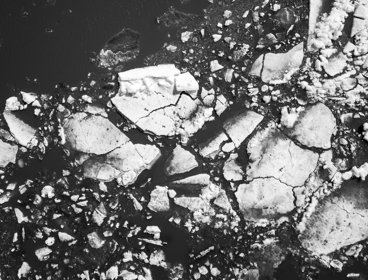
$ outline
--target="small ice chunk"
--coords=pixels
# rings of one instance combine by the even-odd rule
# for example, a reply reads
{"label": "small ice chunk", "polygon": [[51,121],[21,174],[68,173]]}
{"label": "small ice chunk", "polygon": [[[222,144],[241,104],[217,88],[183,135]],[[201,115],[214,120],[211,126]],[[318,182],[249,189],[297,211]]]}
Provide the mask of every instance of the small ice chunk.
{"label": "small ice chunk", "polygon": [[170,210],[170,203],[168,195],[168,191],[167,187],[160,186],[156,186],[156,188],[151,192],[150,197],[150,201],[148,205],[149,209],[155,212],[164,212]]}
{"label": "small ice chunk", "polygon": [[180,146],[177,146],[173,151],[173,153],[169,159],[167,160],[166,165],[165,171],[167,175],[171,175],[188,172],[197,167],[198,167],[198,163],[194,155]]}
{"label": "small ice chunk", "polygon": [[192,37],[193,33],[194,32],[186,31],[184,32],[182,32],[181,35],[181,41],[184,43],[188,41],[190,41],[188,40]]}
{"label": "small ice chunk", "polygon": [[52,250],[51,249],[47,247],[42,247],[44,248],[40,248],[35,251],[35,254],[39,261],[43,261],[47,260],[48,256],[52,253]]}
{"label": "small ice chunk", "polygon": [[219,60],[212,60],[210,63],[210,68],[211,72],[215,72],[220,70],[224,68],[225,67],[221,65],[218,61]]}
{"label": "small ice chunk", "polygon": [[20,279],[27,276],[30,271],[31,271],[31,267],[30,266],[27,262],[23,262],[21,266],[18,271],[18,274],[17,275],[19,279]]}
{"label": "small ice chunk", "polygon": [[87,237],[89,244],[92,248],[97,249],[101,248],[105,243],[105,240],[102,239],[97,232],[92,232],[87,235]]}

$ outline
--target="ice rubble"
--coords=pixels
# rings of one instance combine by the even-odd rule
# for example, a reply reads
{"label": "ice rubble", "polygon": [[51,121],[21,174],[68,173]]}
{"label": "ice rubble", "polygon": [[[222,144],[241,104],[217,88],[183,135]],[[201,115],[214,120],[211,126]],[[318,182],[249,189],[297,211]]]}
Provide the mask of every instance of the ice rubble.
{"label": "ice rubble", "polygon": [[225,191],[219,186],[211,182],[209,174],[202,173],[174,181],[168,183],[168,187],[158,186],[151,192],[151,197],[148,206],[149,209],[155,212],[165,212],[171,210],[170,200],[172,200],[173,205],[179,206],[186,209],[192,213],[194,221],[200,224],[211,224],[216,227],[220,227],[224,223],[237,223],[237,217],[236,213],[233,209]]}
{"label": "ice rubble", "polygon": [[309,3],[309,14],[308,33],[308,41],[307,46],[308,44],[308,49],[310,49],[311,41],[312,37],[313,39],[315,29],[317,22],[318,19],[321,14],[323,6],[324,0],[310,0]]}
{"label": "ice rubble", "polygon": [[[174,204],[182,207],[187,209],[193,213],[193,218],[198,222],[207,224],[211,223],[212,219],[216,217],[217,214],[222,213],[230,214],[233,218],[237,215],[233,210],[225,191],[220,187],[209,181],[204,185],[200,188],[200,194],[197,196],[175,196],[173,199]],[[193,176],[188,178],[188,183],[191,184],[191,179]],[[197,183],[195,178],[193,184]],[[216,206],[217,207],[222,210],[217,210]]]}
{"label": "ice rubble", "polygon": [[314,37],[311,41],[311,48],[316,51],[316,50],[323,49],[332,45],[332,41],[335,40],[342,35],[342,29],[343,31],[345,21],[348,16],[348,14],[354,10],[354,6],[351,0],[336,0],[333,4],[330,14],[324,17],[316,24],[314,32]]}

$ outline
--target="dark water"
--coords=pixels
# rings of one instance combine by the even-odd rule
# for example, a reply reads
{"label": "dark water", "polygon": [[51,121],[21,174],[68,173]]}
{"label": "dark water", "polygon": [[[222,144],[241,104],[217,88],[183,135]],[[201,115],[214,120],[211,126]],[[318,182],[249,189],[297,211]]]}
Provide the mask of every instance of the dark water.
{"label": "dark water", "polygon": [[[52,93],[55,84],[62,82],[71,85],[75,85],[86,78],[88,73],[96,70],[90,59],[104,46],[105,42],[124,27],[130,27],[141,33],[141,58],[158,50],[166,40],[167,33],[156,24],[156,18],[163,13],[172,5],[184,11],[200,14],[208,2],[204,0],[194,0],[182,5],[179,0],[37,0],[0,0],[0,103],[3,104],[3,100],[18,90],[31,91],[39,93]],[[37,79],[36,84],[33,79]],[[138,63],[142,60],[138,59]]]}

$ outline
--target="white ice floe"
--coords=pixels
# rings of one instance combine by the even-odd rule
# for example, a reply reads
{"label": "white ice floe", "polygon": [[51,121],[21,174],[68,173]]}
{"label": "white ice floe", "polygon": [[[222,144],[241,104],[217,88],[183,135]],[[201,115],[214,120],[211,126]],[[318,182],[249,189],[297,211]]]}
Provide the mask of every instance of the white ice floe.
{"label": "white ice floe", "polygon": [[263,218],[273,218],[291,212],[294,208],[294,199],[292,187],[288,186],[273,178],[262,178],[260,179],[255,179],[249,183],[241,184],[235,194],[238,201],[240,210],[246,219],[255,220]]}
{"label": "white ice floe", "polygon": [[300,43],[287,52],[285,53],[268,53],[264,54],[257,58],[252,67],[249,73],[250,75],[257,76],[261,77],[262,81],[266,83],[279,84],[288,82],[293,74],[298,71],[303,61],[304,53],[304,44]]}
{"label": "white ice floe", "polygon": [[119,74],[120,91],[112,100],[118,111],[143,130],[161,136],[167,136],[180,135],[186,139],[200,129],[206,121],[211,120],[213,109],[208,107],[204,107],[197,97],[197,92],[199,88],[198,83],[190,73],[181,73],[173,64],[162,65],[133,69]]}
{"label": "white ice floe", "polygon": [[178,145],[173,151],[173,152],[169,159],[167,160],[166,165],[165,171],[167,175],[171,175],[183,173],[188,172],[197,167],[198,167],[198,163],[194,155],[190,152]]}
{"label": "white ice floe", "polygon": [[15,163],[18,150],[18,146],[16,145],[10,144],[1,140],[0,141],[0,168],[4,168],[5,167],[10,163]]}
{"label": "white ice floe", "polygon": [[300,234],[300,239],[303,247],[315,254],[329,254],[344,247],[366,239],[368,238],[368,189],[361,186],[350,184],[337,193],[331,195],[323,200],[303,226],[304,231]]}
{"label": "white ice floe", "polygon": [[36,145],[37,143],[36,134],[37,130],[26,123],[17,116],[14,112],[10,111],[4,111],[3,115],[11,133],[14,138],[15,138],[16,142],[23,146],[28,147],[32,147]]}

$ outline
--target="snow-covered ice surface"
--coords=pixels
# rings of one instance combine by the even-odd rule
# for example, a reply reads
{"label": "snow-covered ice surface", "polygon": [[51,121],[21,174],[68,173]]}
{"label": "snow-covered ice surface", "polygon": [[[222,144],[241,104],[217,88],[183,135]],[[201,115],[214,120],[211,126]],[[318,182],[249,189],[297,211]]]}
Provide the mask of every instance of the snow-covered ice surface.
{"label": "snow-covered ice surface", "polygon": [[203,15],[184,12],[191,4],[183,0],[183,4],[166,10],[156,21],[159,27],[170,35],[160,50],[140,59],[146,40],[139,32],[119,25],[121,31],[109,39],[95,59],[96,71],[75,86],[56,85],[55,94],[37,94],[24,89],[3,101],[0,123],[0,250],[0,279],[129,279],[133,280],[196,279],[283,279],[366,279],[368,263],[368,113],[367,109],[368,71],[368,2],[363,0],[307,1],[246,1],[240,0],[210,1]]}

